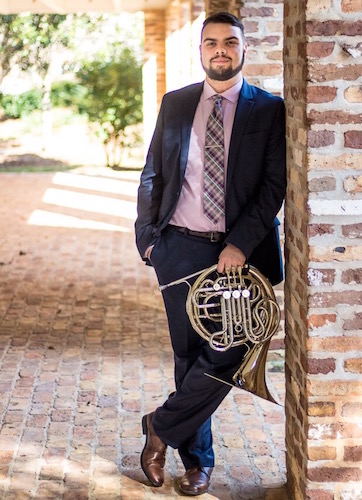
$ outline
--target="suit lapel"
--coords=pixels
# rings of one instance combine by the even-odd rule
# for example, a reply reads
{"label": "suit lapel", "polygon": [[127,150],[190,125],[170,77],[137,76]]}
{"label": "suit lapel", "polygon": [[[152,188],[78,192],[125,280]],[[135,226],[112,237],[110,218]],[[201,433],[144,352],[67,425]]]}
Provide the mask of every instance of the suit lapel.
{"label": "suit lapel", "polygon": [[254,105],[254,100],[252,92],[252,89],[248,83],[244,80],[237,105],[230,142],[228,162],[227,173],[227,181],[226,194],[228,191],[232,178],[233,172],[235,167],[241,140],[244,133],[251,112]]}

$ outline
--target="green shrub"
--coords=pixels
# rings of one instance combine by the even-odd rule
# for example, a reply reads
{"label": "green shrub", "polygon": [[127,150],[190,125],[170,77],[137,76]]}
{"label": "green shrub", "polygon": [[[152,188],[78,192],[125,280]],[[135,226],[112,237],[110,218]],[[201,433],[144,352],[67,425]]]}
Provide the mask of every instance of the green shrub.
{"label": "green shrub", "polygon": [[69,81],[59,81],[52,84],[51,93],[51,102],[52,106],[57,107],[78,107],[80,102],[82,101],[86,93],[86,89],[81,85],[75,82]]}
{"label": "green shrub", "polygon": [[3,109],[5,117],[10,118],[18,119],[25,115],[29,115],[32,111],[36,110],[40,110],[42,106],[42,94],[40,90],[36,89],[31,90],[18,95],[4,94],[0,93],[0,105]]}
{"label": "green shrub", "polygon": [[126,129],[142,122],[142,67],[131,50],[127,48],[120,48],[113,59],[104,60],[104,59],[85,61],[75,74],[79,82],[86,91],[83,99],[79,101],[78,110],[80,114],[85,114],[90,122],[98,126],[98,135],[103,141],[106,151],[108,166],[116,167],[120,165],[122,151],[127,145]]}

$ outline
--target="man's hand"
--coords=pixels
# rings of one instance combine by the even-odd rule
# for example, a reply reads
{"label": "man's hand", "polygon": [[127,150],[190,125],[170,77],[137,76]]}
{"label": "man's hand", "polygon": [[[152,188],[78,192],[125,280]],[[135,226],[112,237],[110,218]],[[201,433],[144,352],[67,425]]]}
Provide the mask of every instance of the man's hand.
{"label": "man's hand", "polygon": [[145,259],[146,257],[149,261],[150,260],[151,254],[154,247],[154,245],[149,246],[146,250],[145,255]]}
{"label": "man's hand", "polygon": [[245,265],[246,258],[241,250],[235,246],[231,244],[227,244],[220,254],[218,264],[217,270],[220,274],[226,272],[226,268],[232,269],[232,267],[236,267]]}

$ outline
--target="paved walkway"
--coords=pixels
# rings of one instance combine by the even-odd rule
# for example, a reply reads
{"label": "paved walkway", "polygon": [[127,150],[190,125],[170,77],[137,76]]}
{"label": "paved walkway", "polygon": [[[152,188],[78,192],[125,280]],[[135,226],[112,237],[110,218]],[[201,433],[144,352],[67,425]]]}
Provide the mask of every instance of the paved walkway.
{"label": "paved walkway", "polygon": [[[143,443],[140,422],[142,414],[155,408],[173,388],[172,356],[163,306],[152,269],[143,265],[135,249],[133,231],[138,173],[119,173],[100,169],[63,173],[29,174],[0,174],[0,498],[8,500],[35,499],[91,500],[166,499],[178,498],[176,482],[183,472],[177,453],[168,449],[166,482],[162,488],[151,488],[139,467],[139,458]],[[214,416],[215,447],[217,462],[210,491],[202,499],[260,499],[289,500],[285,492],[284,425],[284,409],[234,388]],[[284,388],[282,350],[269,352],[273,362],[268,364],[269,387],[282,401]],[[281,346],[283,333],[279,332],[273,341],[274,349]]]}

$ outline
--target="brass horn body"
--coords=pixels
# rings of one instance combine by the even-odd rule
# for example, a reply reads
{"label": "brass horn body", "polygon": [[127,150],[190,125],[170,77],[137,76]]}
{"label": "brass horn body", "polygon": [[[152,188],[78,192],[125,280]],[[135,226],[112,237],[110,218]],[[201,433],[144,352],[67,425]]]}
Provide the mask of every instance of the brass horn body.
{"label": "brass horn body", "polygon": [[[253,266],[248,264],[223,274],[216,273],[217,265],[211,267],[202,271],[189,290],[186,303],[186,310],[192,325],[196,332],[208,342],[211,348],[217,351],[224,351],[243,344],[247,344],[248,350],[239,368],[232,377],[232,385],[243,389],[267,400],[276,403],[267,387],[265,379],[265,367],[268,350],[271,338],[277,330],[280,322],[280,309],[276,301],[274,291],[268,279]],[[209,374],[205,374],[222,382],[226,382]],[[178,280],[175,285],[183,280]]]}

